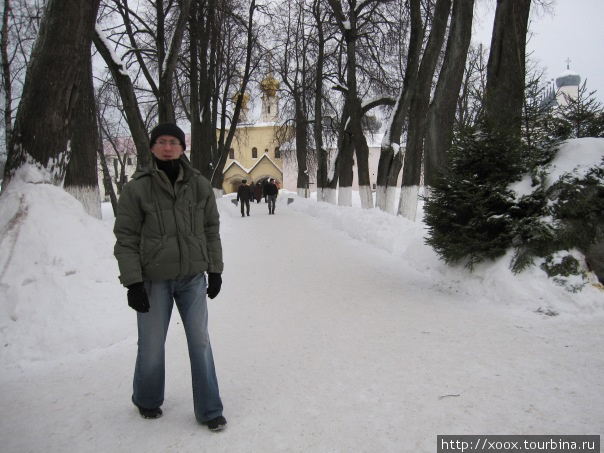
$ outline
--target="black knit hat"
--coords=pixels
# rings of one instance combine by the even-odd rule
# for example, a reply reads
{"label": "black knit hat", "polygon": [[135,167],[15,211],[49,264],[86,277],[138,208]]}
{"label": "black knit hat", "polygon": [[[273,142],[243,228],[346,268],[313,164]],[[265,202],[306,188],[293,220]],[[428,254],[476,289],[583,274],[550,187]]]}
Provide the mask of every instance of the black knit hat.
{"label": "black knit hat", "polygon": [[154,145],[157,138],[164,135],[172,136],[178,139],[181,143],[183,150],[186,149],[185,136],[184,132],[176,125],[171,123],[163,123],[158,125],[151,131],[150,138],[150,146]]}

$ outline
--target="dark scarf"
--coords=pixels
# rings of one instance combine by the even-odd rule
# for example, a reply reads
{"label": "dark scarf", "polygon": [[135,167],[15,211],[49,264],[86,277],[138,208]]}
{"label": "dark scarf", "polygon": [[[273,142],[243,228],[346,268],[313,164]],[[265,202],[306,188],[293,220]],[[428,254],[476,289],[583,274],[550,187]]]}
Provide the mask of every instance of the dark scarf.
{"label": "dark scarf", "polygon": [[180,167],[179,159],[176,159],[165,161],[160,160],[155,157],[155,161],[158,169],[163,171],[171,182],[173,186],[178,178]]}

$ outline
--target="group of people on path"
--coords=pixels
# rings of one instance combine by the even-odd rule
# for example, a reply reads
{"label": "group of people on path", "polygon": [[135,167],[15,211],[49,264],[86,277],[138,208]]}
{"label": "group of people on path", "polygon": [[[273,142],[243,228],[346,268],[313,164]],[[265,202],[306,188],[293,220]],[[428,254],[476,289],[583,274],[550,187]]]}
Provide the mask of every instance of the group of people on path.
{"label": "group of people on path", "polygon": [[241,217],[250,216],[250,201],[256,200],[257,204],[264,197],[269,209],[269,215],[274,214],[278,193],[279,189],[276,182],[273,178],[270,178],[261,184],[259,183],[248,185],[247,180],[243,180],[237,191],[237,202],[241,204]]}

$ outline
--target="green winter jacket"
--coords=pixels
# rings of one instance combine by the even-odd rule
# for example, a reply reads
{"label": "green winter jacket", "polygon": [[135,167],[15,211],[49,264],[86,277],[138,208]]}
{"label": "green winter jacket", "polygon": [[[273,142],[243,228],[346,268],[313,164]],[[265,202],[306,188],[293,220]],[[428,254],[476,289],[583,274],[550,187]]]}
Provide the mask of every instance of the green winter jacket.
{"label": "green winter jacket", "polygon": [[114,227],[116,239],[114,254],[118,261],[121,283],[125,286],[145,280],[163,280],[183,278],[206,271],[210,273],[222,273],[223,269],[221,241],[219,231],[219,215],[214,194],[209,181],[190,165],[186,157],[180,157],[180,174],[173,187],[164,172],[158,170],[153,162],[150,167],[137,171],[123,189],[119,200]]}

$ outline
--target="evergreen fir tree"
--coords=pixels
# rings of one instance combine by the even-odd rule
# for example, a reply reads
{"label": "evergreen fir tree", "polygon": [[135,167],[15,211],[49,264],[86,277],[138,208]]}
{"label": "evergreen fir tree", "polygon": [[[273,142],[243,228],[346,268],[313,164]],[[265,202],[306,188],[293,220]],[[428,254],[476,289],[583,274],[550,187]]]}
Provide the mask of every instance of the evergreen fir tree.
{"label": "evergreen fir tree", "polygon": [[586,82],[579,88],[577,97],[564,95],[566,104],[559,106],[556,110],[552,119],[547,124],[547,132],[553,136],[562,139],[589,137],[604,137],[604,111],[602,105],[594,96],[596,91],[587,92]]}
{"label": "evergreen fir tree", "polygon": [[523,170],[521,141],[515,137],[499,133],[481,122],[478,126],[464,131],[449,152],[449,170],[446,176],[438,180],[425,204],[425,221],[428,226],[428,236],[426,240],[447,263],[457,263],[462,262],[471,269],[476,264],[488,259],[494,259],[504,254],[511,244],[514,234],[512,218],[510,212],[514,204],[514,195],[507,185],[519,177]]}
{"label": "evergreen fir tree", "polygon": [[588,250],[590,246],[600,239],[604,237],[604,159],[599,165],[590,169],[585,176],[579,177],[569,174],[565,175],[551,187],[549,191],[553,217],[557,222],[556,240],[559,250],[568,250],[575,248],[584,253]]}
{"label": "evergreen fir tree", "polygon": [[548,129],[544,126],[554,120],[554,116],[552,105],[548,100],[547,87],[542,84],[540,78],[535,76],[527,84],[525,90],[525,98],[523,110],[522,130],[523,150],[523,158],[528,170],[542,165],[551,160],[552,154],[560,140],[558,137],[552,135]]}
{"label": "evergreen fir tree", "polygon": [[[552,184],[548,183],[549,165],[558,151],[561,142],[576,135],[602,133],[602,111],[599,103],[585,95],[585,84],[578,99],[555,111],[543,107],[548,105],[538,102],[539,91],[529,84],[525,106],[522,138],[514,138],[489,128],[485,121],[460,132],[448,154],[449,162],[447,173],[440,178],[432,188],[424,208],[428,233],[426,241],[447,264],[463,263],[471,269],[476,264],[489,259],[496,259],[512,248],[515,252],[510,266],[515,273],[534,263],[535,257],[543,260],[542,268],[557,281],[563,282],[569,274],[581,273],[581,266],[574,255],[577,251],[583,253],[604,236],[604,162],[594,166],[585,175],[567,174]],[[512,190],[512,184],[523,176],[532,178],[531,193],[518,194]],[[568,288],[575,291],[581,287],[575,282]]]}

